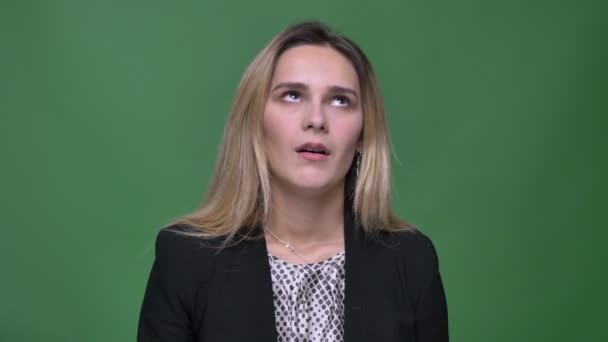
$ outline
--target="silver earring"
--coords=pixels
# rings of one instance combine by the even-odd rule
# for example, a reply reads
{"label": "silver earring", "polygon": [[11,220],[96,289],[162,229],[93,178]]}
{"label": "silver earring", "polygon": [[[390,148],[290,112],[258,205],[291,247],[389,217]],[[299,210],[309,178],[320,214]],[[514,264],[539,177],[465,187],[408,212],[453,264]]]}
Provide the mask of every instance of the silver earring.
{"label": "silver earring", "polygon": [[356,157],[356,175],[358,179],[360,172],[360,170],[361,152],[358,152],[357,150]]}

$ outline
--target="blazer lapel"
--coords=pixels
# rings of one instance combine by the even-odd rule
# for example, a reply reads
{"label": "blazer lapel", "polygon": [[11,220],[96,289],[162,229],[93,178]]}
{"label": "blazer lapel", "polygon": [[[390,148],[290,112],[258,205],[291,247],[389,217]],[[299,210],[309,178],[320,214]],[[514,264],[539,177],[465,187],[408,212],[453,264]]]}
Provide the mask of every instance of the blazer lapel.
{"label": "blazer lapel", "polygon": [[365,302],[365,284],[367,284],[366,275],[367,273],[364,267],[367,264],[364,258],[365,240],[365,236],[360,230],[357,222],[352,211],[350,203],[347,200],[344,207],[344,229],[345,251],[345,286],[344,313],[345,317],[344,328],[344,337],[346,342],[365,340],[366,331],[365,312],[366,307]]}
{"label": "blazer lapel", "polygon": [[[228,254],[218,272],[222,280],[218,282],[217,295],[223,294],[219,311],[225,314],[224,319],[228,319],[233,323],[226,327],[220,340],[225,341],[276,341],[278,337],[276,329],[272,285],[266,245],[264,239],[260,239],[243,241],[233,248],[233,252]],[[261,231],[261,226],[255,226],[256,232]]]}
{"label": "blazer lapel", "polygon": [[[248,279],[255,280],[248,284],[246,283],[242,285],[251,288],[252,301],[256,303],[251,313],[250,329],[255,330],[260,329],[259,340],[277,341],[278,337],[276,329],[276,325],[273,294],[271,274],[268,258],[268,254],[265,240],[263,238],[251,242],[250,247],[251,256],[249,261],[250,265],[245,271],[248,273]],[[261,231],[262,227],[258,226],[256,231]]]}

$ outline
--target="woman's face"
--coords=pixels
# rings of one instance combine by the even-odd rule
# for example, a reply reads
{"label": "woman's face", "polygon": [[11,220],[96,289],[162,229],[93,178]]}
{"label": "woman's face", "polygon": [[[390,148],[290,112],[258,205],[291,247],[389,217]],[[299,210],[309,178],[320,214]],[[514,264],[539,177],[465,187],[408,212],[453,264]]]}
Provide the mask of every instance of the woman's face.
{"label": "woman's face", "polygon": [[277,61],[264,114],[264,140],[274,184],[288,189],[313,193],[324,192],[341,185],[352,162],[362,129],[363,118],[358,77],[352,64],[341,54],[332,48],[324,46],[308,45],[301,45],[286,50]]}

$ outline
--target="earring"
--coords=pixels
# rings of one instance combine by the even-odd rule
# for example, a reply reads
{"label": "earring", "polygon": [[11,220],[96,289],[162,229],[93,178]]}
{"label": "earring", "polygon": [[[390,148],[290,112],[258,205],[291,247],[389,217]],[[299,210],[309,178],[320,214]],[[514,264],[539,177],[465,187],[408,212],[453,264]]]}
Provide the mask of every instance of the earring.
{"label": "earring", "polygon": [[360,171],[360,170],[361,152],[357,151],[356,154],[356,175],[358,179]]}

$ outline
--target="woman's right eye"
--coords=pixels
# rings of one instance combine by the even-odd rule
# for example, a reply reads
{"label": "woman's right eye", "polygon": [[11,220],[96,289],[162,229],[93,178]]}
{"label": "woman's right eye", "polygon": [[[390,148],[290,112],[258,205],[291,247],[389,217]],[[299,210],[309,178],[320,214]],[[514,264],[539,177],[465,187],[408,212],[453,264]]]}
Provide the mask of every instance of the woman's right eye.
{"label": "woman's right eye", "polygon": [[282,100],[283,99],[289,102],[296,102],[300,101],[300,96],[297,92],[293,91],[287,91],[289,92],[285,92],[282,96]]}

